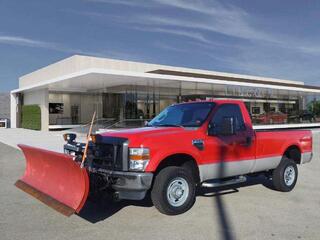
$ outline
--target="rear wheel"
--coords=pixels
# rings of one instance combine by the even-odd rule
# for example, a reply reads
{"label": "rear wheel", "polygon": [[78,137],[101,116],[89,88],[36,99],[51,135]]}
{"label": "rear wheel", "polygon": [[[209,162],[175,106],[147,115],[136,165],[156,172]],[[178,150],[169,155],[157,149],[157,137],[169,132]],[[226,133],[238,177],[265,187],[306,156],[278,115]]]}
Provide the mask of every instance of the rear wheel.
{"label": "rear wheel", "polygon": [[298,170],[296,164],[293,160],[286,157],[285,158],[284,156],[279,165],[273,172],[272,181],[273,179],[273,184],[276,190],[284,192],[288,192],[292,190],[295,186],[297,181],[298,175]]}
{"label": "rear wheel", "polygon": [[191,171],[184,167],[166,167],[159,172],[155,179],[153,187],[151,193],[151,198],[154,205],[161,213],[169,215],[176,215],[184,213],[192,207],[195,201],[195,182]]}

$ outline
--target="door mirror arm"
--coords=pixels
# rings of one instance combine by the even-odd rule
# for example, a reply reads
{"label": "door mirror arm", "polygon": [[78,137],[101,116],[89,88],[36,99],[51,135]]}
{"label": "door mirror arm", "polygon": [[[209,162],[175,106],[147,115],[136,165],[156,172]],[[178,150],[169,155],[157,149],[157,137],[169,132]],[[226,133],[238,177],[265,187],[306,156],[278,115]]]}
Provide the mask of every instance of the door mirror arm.
{"label": "door mirror arm", "polygon": [[217,134],[215,127],[215,125],[213,124],[209,124],[208,127],[208,133],[207,131],[208,136],[216,136]]}

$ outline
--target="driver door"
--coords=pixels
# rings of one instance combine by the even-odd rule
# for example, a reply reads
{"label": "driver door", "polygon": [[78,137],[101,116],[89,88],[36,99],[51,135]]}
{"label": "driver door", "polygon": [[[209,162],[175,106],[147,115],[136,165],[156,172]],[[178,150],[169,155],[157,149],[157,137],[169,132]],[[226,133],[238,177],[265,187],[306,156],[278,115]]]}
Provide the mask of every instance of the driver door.
{"label": "driver door", "polygon": [[[206,158],[205,160],[207,169],[206,170],[205,178],[210,179],[227,177],[245,174],[250,172],[254,165],[255,161],[255,138],[254,133],[251,128],[246,127],[240,107],[236,104],[223,104],[220,105],[210,121],[208,133],[205,143],[205,150],[204,148]],[[229,135],[222,134],[223,123],[226,118],[232,119],[233,125],[233,133]]]}

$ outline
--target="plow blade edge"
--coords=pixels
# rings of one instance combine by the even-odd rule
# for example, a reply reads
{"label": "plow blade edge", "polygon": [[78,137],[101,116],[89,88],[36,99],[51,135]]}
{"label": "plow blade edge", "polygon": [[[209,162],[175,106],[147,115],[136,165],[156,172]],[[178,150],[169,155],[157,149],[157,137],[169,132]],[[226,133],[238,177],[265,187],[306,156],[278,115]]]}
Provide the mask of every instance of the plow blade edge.
{"label": "plow blade edge", "polygon": [[75,212],[79,213],[85,202],[88,196],[89,188],[89,178],[85,168],[80,168],[79,164],[73,161],[72,157],[67,155],[24,145],[19,145],[25,155],[26,163],[26,169],[23,177],[15,183],[16,186],[64,215],[69,216]]}

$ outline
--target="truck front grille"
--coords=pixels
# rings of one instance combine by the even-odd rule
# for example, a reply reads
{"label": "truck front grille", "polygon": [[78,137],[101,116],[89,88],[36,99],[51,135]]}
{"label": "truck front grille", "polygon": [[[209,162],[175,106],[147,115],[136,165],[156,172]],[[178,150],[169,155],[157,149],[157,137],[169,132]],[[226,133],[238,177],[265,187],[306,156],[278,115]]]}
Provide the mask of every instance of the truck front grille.
{"label": "truck front grille", "polygon": [[102,137],[102,141],[96,143],[92,150],[93,150],[92,155],[92,163],[93,167],[97,168],[101,168],[109,170],[128,171],[128,148],[127,139],[120,138]]}

